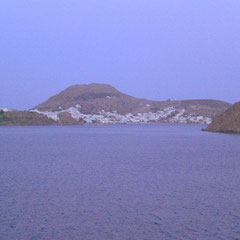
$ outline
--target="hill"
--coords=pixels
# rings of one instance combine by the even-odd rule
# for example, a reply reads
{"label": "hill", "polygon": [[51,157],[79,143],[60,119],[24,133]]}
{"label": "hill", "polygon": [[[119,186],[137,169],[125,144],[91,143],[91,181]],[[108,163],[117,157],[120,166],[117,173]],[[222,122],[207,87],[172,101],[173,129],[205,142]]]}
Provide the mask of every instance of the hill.
{"label": "hill", "polygon": [[236,103],[219,116],[213,119],[212,123],[204,130],[208,131],[215,132],[236,133],[240,133],[240,102],[239,102],[237,103]]}
{"label": "hill", "polygon": [[8,126],[15,125],[49,125],[56,124],[56,122],[52,119],[44,115],[35,113],[33,112],[25,111],[7,110],[8,109],[1,110],[0,108],[0,126],[3,125],[10,125]]}
{"label": "hill", "polygon": [[77,121],[91,123],[129,123],[152,122],[177,123],[210,123],[211,119],[225,111],[232,104],[216,100],[201,99],[197,100],[167,101],[152,101],[145,99],[136,98],[123,93],[108,84],[84,84],[82,85],[74,85],[51,97],[46,101],[38,105],[31,110],[37,113],[46,115],[48,117],[56,121],[63,123],[62,116],[68,114],[68,123],[71,124],[71,117],[73,122]]}

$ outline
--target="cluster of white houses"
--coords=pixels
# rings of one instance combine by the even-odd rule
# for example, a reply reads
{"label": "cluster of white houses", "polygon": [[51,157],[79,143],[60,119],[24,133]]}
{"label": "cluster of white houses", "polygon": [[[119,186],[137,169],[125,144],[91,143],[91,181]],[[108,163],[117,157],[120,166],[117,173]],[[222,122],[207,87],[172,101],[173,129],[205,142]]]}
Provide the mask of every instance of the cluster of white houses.
{"label": "cluster of white houses", "polygon": [[73,119],[79,120],[81,119],[90,124],[93,123],[111,124],[124,123],[152,123],[156,122],[171,123],[188,123],[207,124],[211,123],[211,118],[207,117],[194,115],[190,114],[187,114],[185,109],[177,109],[173,107],[167,107],[160,111],[154,112],[147,112],[134,114],[128,113],[124,115],[120,114],[115,111],[111,112],[106,112],[103,110],[96,114],[87,114],[81,113],[81,106],[76,104],[76,107],[72,107],[63,111],[60,107],[58,111],[52,112],[48,111],[30,110],[36,112],[40,114],[46,115],[47,117],[59,122],[59,114],[65,112],[69,113]]}

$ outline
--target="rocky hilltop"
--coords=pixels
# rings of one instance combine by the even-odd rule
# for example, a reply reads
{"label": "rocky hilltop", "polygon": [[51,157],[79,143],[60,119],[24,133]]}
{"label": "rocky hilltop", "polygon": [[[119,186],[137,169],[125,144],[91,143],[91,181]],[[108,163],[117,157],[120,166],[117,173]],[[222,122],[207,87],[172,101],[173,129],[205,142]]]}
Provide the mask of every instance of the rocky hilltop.
{"label": "rocky hilltop", "polygon": [[113,87],[107,84],[85,84],[81,85],[73,85],[56,95],[51,97],[46,101],[40,104],[28,111],[10,111],[5,109],[2,120],[0,118],[0,125],[29,125],[50,124],[68,124],[99,123],[156,123],[194,123],[209,124],[213,118],[224,112],[232,104],[216,100],[208,100],[204,99],[200,100],[166,101],[152,101],[145,99],[141,99],[130,96],[119,91]]}
{"label": "rocky hilltop", "polygon": [[237,103],[236,103],[219,116],[213,119],[212,123],[204,130],[208,131],[215,132],[236,133],[240,133],[240,102],[239,102]]}

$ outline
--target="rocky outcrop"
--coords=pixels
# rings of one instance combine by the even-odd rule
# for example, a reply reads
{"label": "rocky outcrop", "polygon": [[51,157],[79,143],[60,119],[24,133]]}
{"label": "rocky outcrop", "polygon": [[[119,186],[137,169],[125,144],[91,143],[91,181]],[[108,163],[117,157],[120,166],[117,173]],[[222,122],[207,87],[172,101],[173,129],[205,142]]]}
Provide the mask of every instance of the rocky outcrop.
{"label": "rocky outcrop", "polygon": [[236,103],[219,116],[213,119],[212,123],[204,130],[214,132],[235,133],[240,133],[240,102],[239,102],[237,103]]}

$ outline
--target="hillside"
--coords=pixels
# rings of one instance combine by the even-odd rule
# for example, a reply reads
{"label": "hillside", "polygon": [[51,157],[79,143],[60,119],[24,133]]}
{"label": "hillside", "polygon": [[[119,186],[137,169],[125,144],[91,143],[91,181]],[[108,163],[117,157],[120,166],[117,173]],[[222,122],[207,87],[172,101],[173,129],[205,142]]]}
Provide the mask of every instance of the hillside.
{"label": "hillside", "polygon": [[214,132],[237,133],[240,133],[240,102],[236,103],[219,116],[214,119],[213,120],[211,124],[204,130]]}
{"label": "hillside", "polygon": [[94,123],[108,124],[123,123],[186,123],[207,124],[211,123],[212,119],[221,114],[231,106],[231,104],[217,100],[201,99],[197,100],[167,101],[152,101],[145,99],[136,98],[123,93],[111,86],[106,84],[85,84],[81,85],[74,85],[51,97],[46,101],[27,111],[18,111],[14,110],[0,109],[0,125],[75,125],[87,123],[91,124]]}
{"label": "hillside", "polygon": [[46,101],[38,105],[31,110],[37,113],[43,114],[52,119],[58,122],[62,122],[62,115],[68,114],[69,124],[72,121],[83,121],[89,123],[130,123],[153,122],[176,123],[210,123],[211,119],[225,111],[231,105],[228,103],[216,100],[208,100],[204,99],[196,100],[170,101],[152,101],[133,97],[120,92],[112,86],[105,84],[85,84],[81,85],[73,85],[56,95],[51,97]]}
{"label": "hillside", "polygon": [[3,125],[7,125],[11,126],[12,125],[49,125],[56,124],[56,122],[52,119],[44,115],[35,113],[34,112],[24,111],[9,110],[3,109],[5,110],[0,110],[0,126]]}
{"label": "hillside", "polygon": [[85,84],[81,85],[75,85],[71,86],[58,94],[50,98],[46,101],[33,108],[42,111],[55,111],[64,110],[68,109],[72,107],[81,106],[81,113],[92,114],[97,113],[100,111],[104,110],[108,112],[117,111],[121,114],[124,114],[135,111],[137,112],[146,105],[149,101],[142,99],[138,99],[127,95],[120,92],[113,87],[109,85],[105,84]]}

